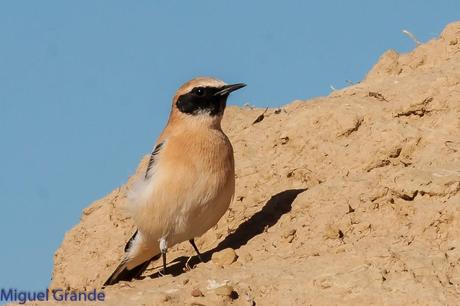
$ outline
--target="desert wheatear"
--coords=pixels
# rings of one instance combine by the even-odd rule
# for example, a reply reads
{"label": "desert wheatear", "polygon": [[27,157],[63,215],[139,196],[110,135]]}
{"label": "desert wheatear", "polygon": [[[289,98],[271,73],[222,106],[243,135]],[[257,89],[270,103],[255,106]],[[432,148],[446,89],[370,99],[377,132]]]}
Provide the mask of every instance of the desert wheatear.
{"label": "desert wheatear", "polygon": [[173,99],[172,107],[168,123],[158,140],[152,152],[145,175],[128,194],[128,209],[138,229],[126,246],[122,261],[104,285],[111,285],[123,280],[130,280],[139,276],[147,267],[150,261],[161,254],[163,258],[163,269],[166,273],[166,254],[168,247],[187,240],[191,243],[200,258],[200,254],[193,239],[202,235],[219,221],[228,208],[235,191],[234,161],[232,145],[220,127],[229,93],[246,86],[242,83],[230,85],[214,78],[200,77],[187,82],[178,89]]}

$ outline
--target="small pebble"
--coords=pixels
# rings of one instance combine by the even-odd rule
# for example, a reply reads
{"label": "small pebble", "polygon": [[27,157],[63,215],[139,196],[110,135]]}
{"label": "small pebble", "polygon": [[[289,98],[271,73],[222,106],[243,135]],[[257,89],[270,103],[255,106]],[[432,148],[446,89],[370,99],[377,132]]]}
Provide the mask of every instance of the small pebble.
{"label": "small pebble", "polygon": [[214,264],[221,266],[230,265],[236,261],[237,260],[237,256],[234,250],[230,248],[228,248],[213,254],[211,259]]}
{"label": "small pebble", "polygon": [[200,289],[196,288],[192,290],[191,295],[194,297],[203,297],[204,295]]}
{"label": "small pebble", "polygon": [[214,290],[215,294],[221,296],[231,296],[233,291],[233,287],[228,285],[224,285],[224,286],[219,287]]}
{"label": "small pebble", "polygon": [[326,228],[324,236],[327,239],[338,239],[340,235],[340,231],[336,226],[332,225],[328,225]]}

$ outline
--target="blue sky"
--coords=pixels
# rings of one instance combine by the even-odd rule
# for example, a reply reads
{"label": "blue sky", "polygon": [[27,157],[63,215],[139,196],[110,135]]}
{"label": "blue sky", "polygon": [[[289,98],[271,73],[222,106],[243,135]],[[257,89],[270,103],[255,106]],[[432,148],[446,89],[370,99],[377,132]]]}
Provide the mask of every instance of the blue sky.
{"label": "blue sky", "polygon": [[346,80],[360,81],[383,52],[391,48],[404,52],[411,50],[415,44],[401,32],[402,28],[412,31],[421,42],[436,37],[447,23],[460,19],[460,1],[315,1],[141,1],[0,1],[0,233],[2,239],[0,257],[0,287],[34,290],[45,288],[49,283],[54,253],[62,241],[65,232],[78,222],[82,209],[125,182],[135,169],[141,157],[149,152],[167,118],[172,94],[182,82],[199,75],[214,75],[228,82],[246,82],[248,86],[231,97],[230,104],[242,105],[247,102],[260,107],[282,105],[294,100],[330,94],[330,84],[338,88],[346,86]]}

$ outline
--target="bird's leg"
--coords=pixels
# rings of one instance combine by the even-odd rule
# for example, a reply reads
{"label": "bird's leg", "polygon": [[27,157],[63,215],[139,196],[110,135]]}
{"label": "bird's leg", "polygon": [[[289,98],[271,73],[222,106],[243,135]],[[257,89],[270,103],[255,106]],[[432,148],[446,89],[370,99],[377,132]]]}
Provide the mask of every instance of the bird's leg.
{"label": "bird's leg", "polygon": [[190,239],[189,241],[193,247],[196,252],[198,257],[201,262],[203,262],[203,260],[201,254],[196,245],[194,239]]}
{"label": "bird's leg", "polygon": [[160,274],[166,275],[166,261],[167,245],[167,241],[163,238],[161,238],[160,241],[160,250],[162,255],[163,263],[163,272]]}
{"label": "bird's leg", "polygon": [[188,257],[188,258],[185,264],[184,271],[189,271],[193,269],[194,268],[189,265],[190,260],[194,257],[192,256]]}

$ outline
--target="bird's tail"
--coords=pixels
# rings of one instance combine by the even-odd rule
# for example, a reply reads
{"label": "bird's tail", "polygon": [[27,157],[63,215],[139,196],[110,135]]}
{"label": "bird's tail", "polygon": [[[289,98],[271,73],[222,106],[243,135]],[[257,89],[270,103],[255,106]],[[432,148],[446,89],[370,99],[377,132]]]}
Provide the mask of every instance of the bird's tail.
{"label": "bird's tail", "polygon": [[131,281],[132,279],[140,277],[142,274],[146,269],[150,263],[155,257],[154,257],[135,267],[131,269],[128,269],[126,260],[123,260],[108,279],[106,281],[103,286],[103,287],[115,284],[121,281]]}
{"label": "bird's tail", "polygon": [[103,287],[115,284],[121,281],[129,281],[140,276],[146,269],[152,260],[158,259],[160,255],[157,255],[159,251],[158,247],[152,247],[143,243],[142,235],[140,235],[137,230],[126,245],[124,258],[112,274],[106,281],[103,286]]}

